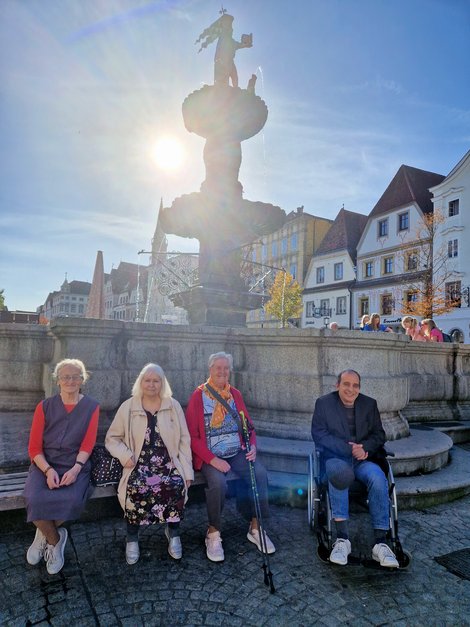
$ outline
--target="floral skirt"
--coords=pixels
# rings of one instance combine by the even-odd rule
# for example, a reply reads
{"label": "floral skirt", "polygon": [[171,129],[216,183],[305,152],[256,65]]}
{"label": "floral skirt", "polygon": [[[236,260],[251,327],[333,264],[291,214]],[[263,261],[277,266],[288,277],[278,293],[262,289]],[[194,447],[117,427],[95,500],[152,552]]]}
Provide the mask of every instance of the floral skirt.
{"label": "floral skirt", "polygon": [[128,480],[125,517],[131,524],[142,525],[148,525],[157,523],[180,522],[183,518],[185,488],[183,479],[174,465],[162,440],[157,425],[155,425],[155,431],[151,439],[151,429],[147,428],[143,447],[136,465]]}

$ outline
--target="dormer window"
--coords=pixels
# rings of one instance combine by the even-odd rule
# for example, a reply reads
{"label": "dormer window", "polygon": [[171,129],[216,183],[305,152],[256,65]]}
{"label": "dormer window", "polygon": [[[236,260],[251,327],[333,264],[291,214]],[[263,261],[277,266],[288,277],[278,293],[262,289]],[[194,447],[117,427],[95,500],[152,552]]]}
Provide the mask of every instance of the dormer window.
{"label": "dormer window", "polygon": [[388,236],[388,218],[385,218],[387,219],[379,220],[378,225],[378,236],[379,238]]}
{"label": "dormer window", "polygon": [[409,212],[407,211],[398,215],[398,230],[399,232],[404,231],[409,229]]}

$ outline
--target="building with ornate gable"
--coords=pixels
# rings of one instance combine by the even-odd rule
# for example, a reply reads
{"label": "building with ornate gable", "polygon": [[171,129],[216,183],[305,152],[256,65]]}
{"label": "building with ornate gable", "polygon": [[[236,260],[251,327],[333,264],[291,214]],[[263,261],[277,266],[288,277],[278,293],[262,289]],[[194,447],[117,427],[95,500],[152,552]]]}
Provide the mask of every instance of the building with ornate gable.
{"label": "building with ornate gable", "polygon": [[334,320],[341,328],[353,328],[353,315],[352,288],[356,275],[356,247],[368,219],[366,215],[346,210],[342,208],[311,260],[304,282],[302,324],[303,328],[321,327]]}
{"label": "building with ornate gable", "polygon": [[424,214],[432,212],[433,206],[430,189],[445,180],[443,175],[408,166],[402,165],[369,215],[368,221],[357,247],[357,279],[352,289],[355,324],[357,328],[363,314],[376,312],[380,314],[383,323],[396,330],[400,329],[403,301],[418,298],[417,291],[409,287],[424,279],[426,268],[420,267],[419,247],[424,244],[415,238]]}

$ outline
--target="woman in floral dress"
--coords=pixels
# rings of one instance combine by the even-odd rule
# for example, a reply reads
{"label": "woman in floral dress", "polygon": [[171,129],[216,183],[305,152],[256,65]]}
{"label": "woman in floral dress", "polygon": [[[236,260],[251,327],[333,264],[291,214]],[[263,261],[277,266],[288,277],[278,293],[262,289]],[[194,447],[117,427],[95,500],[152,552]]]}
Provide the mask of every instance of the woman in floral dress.
{"label": "woman in floral dress", "polygon": [[160,365],[150,363],[143,368],[134,384],[131,397],[120,406],[106,436],[105,444],[111,455],[119,459],[124,469],[118,488],[118,496],[127,524],[126,558],[127,564],[136,564],[140,554],[138,537],[140,528],[157,523],[164,523],[170,557],[180,560],[182,553],[179,526],[182,519],[189,486],[194,478],[189,435],[184,415],[180,405],[172,396],[171,388]]}

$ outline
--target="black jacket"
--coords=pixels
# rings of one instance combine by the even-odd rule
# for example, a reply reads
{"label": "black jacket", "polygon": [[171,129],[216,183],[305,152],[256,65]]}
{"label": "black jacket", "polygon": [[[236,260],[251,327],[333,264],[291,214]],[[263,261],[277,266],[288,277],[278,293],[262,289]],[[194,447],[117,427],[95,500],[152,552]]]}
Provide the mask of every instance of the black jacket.
{"label": "black jacket", "polygon": [[[323,452],[324,459],[335,457],[350,461],[352,457],[351,447],[348,443],[351,439],[345,408],[339,397],[339,393],[335,391],[317,399],[312,420],[312,436],[315,443]],[[375,399],[359,393],[354,405],[356,428],[356,443],[363,445],[364,449],[369,454],[368,459],[372,461],[377,461],[385,457],[385,452],[383,447],[386,438]]]}

